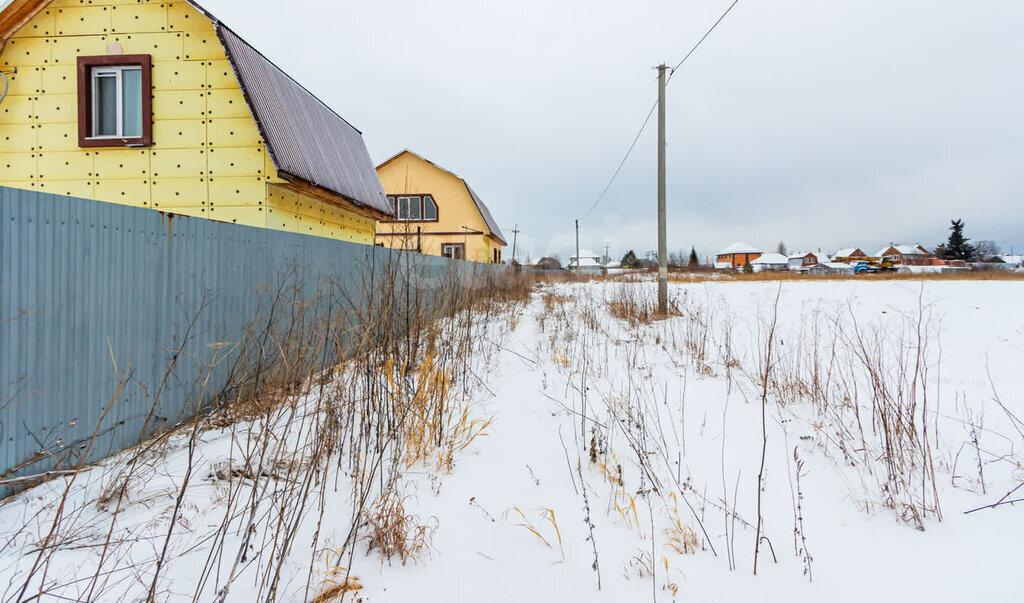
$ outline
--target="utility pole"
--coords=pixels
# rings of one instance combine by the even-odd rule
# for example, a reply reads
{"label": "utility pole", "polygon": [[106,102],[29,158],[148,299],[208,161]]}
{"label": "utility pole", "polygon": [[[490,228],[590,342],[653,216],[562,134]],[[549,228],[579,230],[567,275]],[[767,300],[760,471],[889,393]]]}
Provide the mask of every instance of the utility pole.
{"label": "utility pole", "polygon": [[578,219],[575,220],[576,238],[576,273],[578,278],[580,272],[580,260],[579,237],[579,228]]}
{"label": "utility pole", "polygon": [[605,263],[607,265],[610,261],[609,253],[610,249],[610,245],[606,242],[605,247],[606,252],[604,257]]}
{"label": "utility pole", "polygon": [[665,95],[667,66],[663,63],[657,67],[659,73],[658,78],[658,257],[658,310],[663,316],[668,314],[667,299],[667,258],[666,193],[666,150],[665,127]]}
{"label": "utility pole", "polygon": [[512,262],[515,262],[516,250],[517,235],[519,231],[517,223],[512,231],[514,236],[512,254]]}

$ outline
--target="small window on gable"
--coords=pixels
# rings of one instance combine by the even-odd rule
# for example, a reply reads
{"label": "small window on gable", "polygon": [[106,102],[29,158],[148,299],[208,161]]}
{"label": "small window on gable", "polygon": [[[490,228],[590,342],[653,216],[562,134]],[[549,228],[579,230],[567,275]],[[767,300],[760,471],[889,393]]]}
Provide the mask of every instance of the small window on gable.
{"label": "small window on gable", "polygon": [[423,213],[423,219],[430,221],[437,220],[437,207],[431,196],[424,196],[423,201],[424,210]]}
{"label": "small window on gable", "polygon": [[152,141],[151,56],[147,55],[108,55],[106,56],[78,57],[78,105],[79,147],[149,146]]}

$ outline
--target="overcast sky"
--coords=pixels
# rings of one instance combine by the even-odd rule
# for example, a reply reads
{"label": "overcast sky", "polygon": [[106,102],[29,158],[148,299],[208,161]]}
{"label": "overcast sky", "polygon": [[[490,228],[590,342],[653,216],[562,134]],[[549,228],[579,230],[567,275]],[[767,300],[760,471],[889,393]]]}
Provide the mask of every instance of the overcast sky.
{"label": "overcast sky", "polygon": [[[773,250],[780,239],[792,250],[862,246],[869,254],[890,241],[934,245],[945,239],[950,218],[964,218],[970,238],[995,240],[1024,252],[1024,2],[1017,0],[743,0],[674,77],[667,90],[669,249],[696,247],[702,258],[737,240]],[[605,186],[656,97],[656,63],[676,64],[732,0],[517,0],[513,2],[391,0],[316,2],[309,0],[205,0],[202,4],[361,130],[375,163],[407,147],[466,178],[489,206],[511,242],[513,225],[521,227],[517,256],[559,253],[566,259],[573,244],[573,220],[586,212]],[[656,248],[656,130],[654,119],[605,199],[581,225],[581,246],[600,252],[609,243],[613,255]]]}

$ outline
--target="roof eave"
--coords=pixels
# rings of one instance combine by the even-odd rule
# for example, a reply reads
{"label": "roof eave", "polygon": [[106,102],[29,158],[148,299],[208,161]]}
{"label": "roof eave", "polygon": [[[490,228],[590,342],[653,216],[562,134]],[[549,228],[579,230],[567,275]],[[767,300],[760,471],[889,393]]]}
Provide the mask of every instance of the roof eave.
{"label": "roof eave", "polygon": [[346,210],[374,220],[385,220],[394,217],[393,214],[384,212],[329,188],[310,182],[298,176],[278,169],[278,176],[300,192],[306,193]]}

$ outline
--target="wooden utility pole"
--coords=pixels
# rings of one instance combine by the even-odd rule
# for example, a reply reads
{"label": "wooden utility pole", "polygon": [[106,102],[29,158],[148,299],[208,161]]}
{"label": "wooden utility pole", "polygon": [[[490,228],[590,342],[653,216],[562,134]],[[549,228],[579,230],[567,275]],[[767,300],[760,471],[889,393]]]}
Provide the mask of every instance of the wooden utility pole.
{"label": "wooden utility pole", "polygon": [[666,202],[666,179],[665,96],[666,80],[665,73],[668,68],[664,63],[657,67],[659,73],[658,80],[658,312],[664,316],[668,314],[667,299],[667,267]]}
{"label": "wooden utility pole", "polygon": [[579,237],[579,228],[578,219],[575,220],[576,238],[576,271],[577,277],[580,273],[580,260]]}
{"label": "wooden utility pole", "polygon": [[516,261],[515,260],[516,250],[517,235],[519,231],[517,223],[512,231],[514,236],[512,254],[512,262]]}

